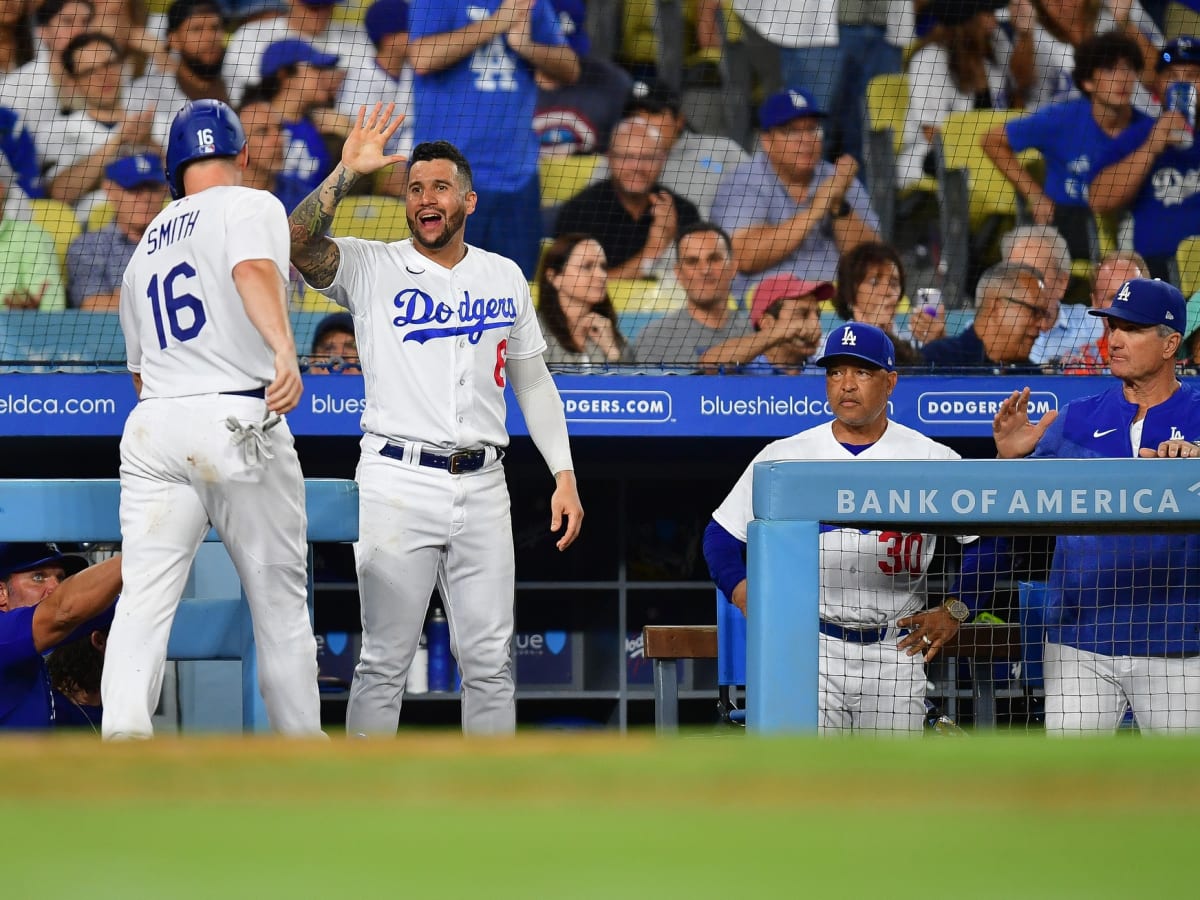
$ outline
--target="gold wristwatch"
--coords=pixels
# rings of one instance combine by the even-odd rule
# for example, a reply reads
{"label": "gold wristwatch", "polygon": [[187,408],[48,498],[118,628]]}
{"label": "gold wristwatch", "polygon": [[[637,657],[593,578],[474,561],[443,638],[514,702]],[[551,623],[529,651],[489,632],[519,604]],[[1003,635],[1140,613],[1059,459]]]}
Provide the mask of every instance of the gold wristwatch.
{"label": "gold wristwatch", "polygon": [[959,599],[955,598],[946,601],[944,607],[952,618],[959,623],[963,623],[970,617],[971,613],[969,607]]}

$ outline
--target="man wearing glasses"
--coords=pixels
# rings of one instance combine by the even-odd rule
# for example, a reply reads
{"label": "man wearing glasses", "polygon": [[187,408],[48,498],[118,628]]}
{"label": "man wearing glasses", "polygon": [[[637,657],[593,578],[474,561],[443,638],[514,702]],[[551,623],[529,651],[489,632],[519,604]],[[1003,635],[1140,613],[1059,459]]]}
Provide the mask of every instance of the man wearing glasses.
{"label": "man wearing glasses", "polygon": [[1031,368],[1029,354],[1042,329],[1052,326],[1057,316],[1051,300],[1047,295],[1039,271],[1025,264],[1000,263],[987,270],[980,279],[976,291],[977,314],[972,325],[959,335],[928,343],[922,351],[927,363],[936,368]]}
{"label": "man wearing glasses", "polygon": [[791,274],[804,281],[834,281],[840,255],[867,241],[880,241],[878,216],[871,209],[868,194],[856,177],[859,166],[851,155],[841,155],[834,164],[822,159],[823,120],[826,115],[809,91],[797,88],[770,95],[759,108],[761,148],[749,162],[739,166],[721,182],[713,206],[713,220],[731,234],[739,271],[734,290],[738,295],[767,276]]}

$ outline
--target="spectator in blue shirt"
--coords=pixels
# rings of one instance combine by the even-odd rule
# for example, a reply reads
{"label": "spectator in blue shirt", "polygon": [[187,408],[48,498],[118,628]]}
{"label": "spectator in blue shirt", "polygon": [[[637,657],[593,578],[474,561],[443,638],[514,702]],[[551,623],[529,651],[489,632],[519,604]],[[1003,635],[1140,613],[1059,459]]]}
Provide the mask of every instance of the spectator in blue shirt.
{"label": "spectator in blue shirt", "polygon": [[561,34],[556,13],[548,0],[413,0],[410,10],[410,59],[416,73],[414,84],[414,144],[445,139],[459,148],[474,164],[475,186],[480,199],[466,231],[467,242],[517,261],[528,279],[535,276],[542,232],[538,171],[539,141],[532,124],[538,92],[533,73],[541,72],[559,84],[573,84],[580,76],[580,62]]}
{"label": "spectator in blue shirt", "polygon": [[117,556],[89,568],[83,558],[61,554],[53,545],[40,543],[0,543],[0,729],[28,730],[80,723],[71,700],[52,690],[43,654],[55,647],[81,636],[90,636],[93,627],[104,627],[96,618],[112,606],[121,587],[121,558]]}
{"label": "spectator in blue shirt", "polygon": [[[983,149],[1026,201],[1036,224],[1056,225],[1066,238],[1072,259],[1090,259],[1091,210],[1088,205],[1088,186],[1098,170],[1095,165],[1130,128],[1151,118],[1133,106],[1133,96],[1144,61],[1136,40],[1119,32],[1110,32],[1089,39],[1076,50],[1073,80],[1084,97],[1040,108],[1037,112],[991,129],[982,140]],[[1037,149],[1045,161],[1046,173],[1043,186],[1021,165],[1016,154],[1028,149]]]}
{"label": "spectator in blue shirt", "polygon": [[[1112,213],[1129,207],[1134,225],[1133,248],[1145,258],[1153,277],[1166,279],[1179,242],[1185,237],[1200,233],[1200,142],[1191,137],[1189,146],[1181,146],[1188,125],[1179,111],[1165,111],[1155,120],[1139,121],[1127,130],[1095,167],[1100,170],[1089,191],[1091,207],[1098,213]],[[1159,96],[1170,83],[1187,82],[1200,87],[1200,38],[1191,37],[1174,39],[1163,48],[1157,63]]]}
{"label": "spectator in blue shirt", "polygon": [[156,154],[142,153],[122,157],[105,167],[104,191],[113,209],[113,220],[100,229],[82,234],[71,242],[67,255],[67,286],[69,307],[91,311],[115,312],[118,306],[124,271],[146,229],[163,207],[168,195],[165,175],[160,157]]}
{"label": "spectator in blue shirt", "polygon": [[274,98],[273,104],[282,117],[285,143],[284,161],[275,192],[289,213],[332,172],[334,161],[312,116],[314,110],[333,105],[341,79],[333,76],[338,72],[339,56],[322,52],[306,41],[290,38],[272,44],[264,51],[260,65],[263,89]]}

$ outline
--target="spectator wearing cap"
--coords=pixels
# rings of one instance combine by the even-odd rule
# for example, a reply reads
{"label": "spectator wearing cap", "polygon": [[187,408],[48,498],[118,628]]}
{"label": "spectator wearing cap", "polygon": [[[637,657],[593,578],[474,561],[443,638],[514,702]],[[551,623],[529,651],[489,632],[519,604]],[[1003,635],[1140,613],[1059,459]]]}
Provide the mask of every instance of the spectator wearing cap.
{"label": "spectator wearing cap", "polygon": [[242,101],[237,110],[246,136],[247,146],[247,162],[242,174],[242,186],[274,193],[278,185],[278,179],[284,164],[284,146],[283,117],[274,105],[274,96],[260,84],[251,83],[242,94]]}
{"label": "spectator wearing cap", "polygon": [[831,281],[835,276],[839,256],[865,241],[878,241],[879,220],[872,210],[866,190],[856,178],[858,167],[853,157],[844,154],[833,164],[821,158],[823,113],[808,90],[794,89],[768,96],[760,108],[761,148],[748,163],[738,166],[721,181],[713,207],[713,219],[731,234],[740,275],[734,286],[739,295],[763,278],[775,274],[792,274],[803,280]]}
{"label": "spectator wearing cap", "polygon": [[23,310],[59,311],[66,307],[59,261],[53,240],[44,230],[27,220],[19,220],[5,215],[6,199],[9,191],[14,189],[15,176],[5,160],[0,156],[0,311]]}
{"label": "spectator wearing cap", "polygon": [[[1044,658],[1046,730],[1048,734],[1114,733],[1131,708],[1140,732],[1200,732],[1200,534],[1166,534],[1154,527],[1143,527],[1130,534],[1057,535],[1048,586]],[[993,435],[1000,459],[1194,459],[1200,455],[1200,392],[1177,377],[1176,357],[1187,321],[1186,302],[1180,290],[1165,282],[1135,278],[1124,283],[1105,308],[1091,311],[1108,321],[1111,375],[1120,382],[1097,394],[1070,401],[1061,411],[1045,414],[1036,425],[1029,420],[1029,387],[1003,401],[993,423]],[[980,573],[974,589],[986,597],[995,579],[1009,576],[1014,568],[1008,554],[995,553],[976,562],[969,547],[962,568]],[[1193,480],[1187,472],[1178,472],[1179,484]]]}
{"label": "spectator wearing cap", "polygon": [[773,276],[762,281],[755,290],[749,319],[756,335],[738,340],[747,343],[746,352],[752,353],[761,344],[761,349],[741,371],[750,374],[799,374],[810,366],[810,359],[819,351],[821,338],[820,304],[834,296],[835,288],[830,282],[804,282],[790,274]]}
{"label": "spectator wearing cap", "polygon": [[307,374],[320,375],[352,371],[360,374],[359,356],[355,338],[353,317],[349,313],[340,312],[327,315],[318,324],[314,334]]}
{"label": "spectator wearing cap", "polygon": [[[837,291],[833,298],[834,309],[843,320],[867,323],[883,330],[893,342],[898,365],[908,367],[922,365],[924,360],[916,346],[908,340],[898,336],[896,313],[904,293],[905,279],[903,263],[897,251],[888,244],[869,242],[860,245],[841,257],[837,273]],[[945,315],[915,309],[910,313],[908,334],[923,343],[939,339],[945,335]]]}
{"label": "spectator wearing cap", "polygon": [[3,103],[18,113],[31,132],[37,132],[46,120],[53,119],[69,104],[70,79],[63,62],[63,52],[72,39],[88,30],[95,14],[95,8],[91,0],[45,0],[36,6],[34,19],[37,48],[34,58],[3,78]]}
{"label": "spectator wearing cap", "polygon": [[[668,148],[667,159],[659,179],[662,185],[695,204],[703,217],[709,218],[721,179],[738,166],[749,162],[750,158],[738,143],[726,137],[697,134],[689,129],[682,107],[682,99],[677,91],[660,83],[638,81],[633,84],[624,108],[624,116],[643,118],[659,129]],[[606,168],[598,168],[597,178],[607,174]]]}
{"label": "spectator wearing cap", "polygon": [[[143,147],[153,143],[153,134],[165,126],[156,123],[156,107],[135,110],[127,107],[122,88],[126,57],[120,45],[108,35],[98,32],[87,32],[72,39],[63,53],[66,70],[73,80],[73,89],[79,108],[68,114],[44,121],[36,139],[47,164],[48,194],[53,199],[75,205],[99,188],[105,166],[127,153],[129,147]],[[91,197],[87,203],[76,206],[81,222],[86,222]]]}
{"label": "spectator wearing cap", "polygon": [[685,294],[685,305],[647,324],[636,340],[634,354],[639,363],[696,370],[711,373],[726,368],[737,368],[755,359],[762,352],[738,341],[752,335],[753,329],[745,313],[737,310],[731,299],[730,290],[736,271],[732,244],[727,234],[716,224],[698,222],[681,230],[676,242],[675,275]]}
{"label": "spectator wearing cap", "polygon": [[108,617],[104,614],[113,605],[121,586],[120,555],[89,568],[82,557],[62,554],[54,545],[39,543],[0,543],[0,730],[37,730],[99,721],[51,688],[44,655],[56,646],[106,627]]}
{"label": "spectator wearing cap", "polygon": [[662,275],[669,269],[671,250],[678,234],[701,219],[694,204],[662,186],[658,180],[666,161],[664,138],[656,127],[638,117],[622,120],[614,133],[607,157],[609,164],[609,177],[588,187],[564,204],[557,216],[555,234],[582,233],[592,235],[603,248],[608,260],[610,277],[627,279]]}
{"label": "spectator wearing cap", "polygon": [[1038,270],[1024,264],[1000,263],[983,272],[976,289],[977,313],[971,326],[959,335],[930,342],[921,350],[926,362],[936,368],[959,369],[993,369],[1041,371],[1030,363],[1029,354],[1043,328],[1053,324],[1055,318]]}
{"label": "spectator wearing cap", "polygon": [[[408,62],[409,33],[407,0],[376,0],[364,14],[364,28],[375,50],[374,59],[368,64],[349,68],[337,96],[337,111],[352,121],[356,121],[361,108],[366,107],[368,114],[377,103],[395,103],[394,114],[407,117],[384,149],[389,154],[408,155],[412,147],[413,120],[412,69]],[[384,177],[385,189],[377,191],[403,197],[406,179],[405,166],[391,166]]]}
{"label": "spectator wearing cap", "polygon": [[[170,61],[166,70],[153,66],[130,86],[128,104],[133,110],[153,106],[164,112],[164,122],[190,100],[213,99],[228,103],[230,98],[222,76],[225,34],[224,12],[218,0],[173,0],[166,12],[166,45]],[[165,146],[167,133],[155,135]]]}
{"label": "spectator wearing cap", "polygon": [[[560,28],[569,46],[580,60],[580,75],[575,83],[562,83],[539,70],[534,73],[538,90],[533,123],[542,156],[603,153],[607,150],[611,133],[622,117],[623,100],[634,83],[628,72],[610,61],[590,55],[590,41],[586,29],[586,11],[584,0],[550,0],[558,16]],[[595,179],[603,177],[602,173],[596,172]]]}
{"label": "spectator wearing cap", "polygon": [[415,143],[441,139],[449,140],[471,161],[478,201],[465,229],[467,242],[515,260],[529,280],[535,277],[543,228],[538,174],[539,142],[532,126],[538,91],[534,78],[539,71],[561,84],[573,84],[580,75],[580,62],[562,34],[555,11],[547,0],[413,0],[410,11],[410,57],[414,67]]}
{"label": "spectator wearing cap", "polygon": [[332,105],[334,85],[327,73],[337,72],[339,57],[322,52],[307,41],[289,38],[272,44],[264,51],[261,61],[262,87],[273,96],[273,106],[281,116],[285,145],[283,167],[278,178],[275,193],[289,212],[321,183],[332,169],[335,162],[313,117],[314,110]]}
{"label": "spectator wearing cap", "polygon": [[[1150,117],[1133,106],[1134,89],[1144,64],[1137,42],[1122,34],[1109,32],[1084,42],[1076,51],[1073,79],[1084,97],[1047,106],[1034,113],[994,127],[980,141],[985,152],[1023,197],[1036,223],[1057,226],[1067,241],[1071,258],[1090,259],[1091,212],[1088,203],[1088,187],[1095,174],[1094,164],[1129,127]],[[1028,149],[1038,149],[1047,168],[1041,185],[1021,164],[1016,154]]]}
{"label": "spectator wearing cap", "polygon": [[252,18],[235,31],[228,42],[222,71],[232,102],[238,104],[246,85],[261,78],[261,58],[266,48],[279,41],[290,38],[300,39],[308,42],[324,53],[338,56],[346,71],[370,65],[377,52],[360,26],[333,24],[334,8],[345,0],[286,0],[286,9],[270,15]]}
{"label": "spectator wearing cap", "polygon": [[157,154],[141,153],[122,157],[109,164],[104,171],[103,190],[113,209],[113,220],[100,229],[82,234],[73,240],[68,250],[66,266],[69,304],[71,308],[108,312],[117,310],[124,271],[146,229],[162,209],[168,197],[166,179],[161,160]]}
{"label": "spectator wearing cap", "polygon": [[907,79],[909,100],[897,165],[897,179],[901,187],[912,187],[926,174],[934,174],[933,142],[947,116],[954,112],[1007,108],[1009,104],[1009,77],[1013,55],[1011,42],[997,24],[994,9],[1004,6],[1004,0],[936,0],[927,8],[937,24],[931,42],[915,53],[909,62]]}
{"label": "spectator wearing cap", "polygon": [[[1095,165],[1097,172],[1089,194],[1092,209],[1102,215],[1128,208],[1133,218],[1133,248],[1145,258],[1153,278],[1169,278],[1172,260],[1182,238],[1200,233],[1200,142],[1189,136],[1189,127],[1182,113],[1164,110],[1156,120],[1141,120],[1126,130]],[[1157,61],[1158,95],[1162,96],[1169,84],[1183,82],[1200,87],[1200,37],[1182,37],[1166,44]],[[1183,139],[1191,146],[1179,145]]]}

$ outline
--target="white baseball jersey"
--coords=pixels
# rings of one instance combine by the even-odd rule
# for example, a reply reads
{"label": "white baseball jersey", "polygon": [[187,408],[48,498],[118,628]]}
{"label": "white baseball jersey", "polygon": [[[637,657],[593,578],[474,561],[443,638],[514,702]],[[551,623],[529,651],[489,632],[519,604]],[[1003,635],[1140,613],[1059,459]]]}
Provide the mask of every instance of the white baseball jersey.
{"label": "white baseball jersey", "polygon": [[[925,608],[927,568],[935,550],[936,536],[919,533],[885,532],[823,526],[820,537],[821,559],[820,617],[829,621],[851,625],[878,626]],[[748,523],[754,518],[752,508],[752,484],[754,463],[784,460],[949,460],[961,458],[955,451],[901,424],[891,421],[881,439],[857,455],[851,453],[833,436],[832,421],[767,445],[751,462],[712,518],[732,535],[745,543]]]}
{"label": "white baseball jersey", "polygon": [[353,238],[337,238],[341,262],[332,284],[321,292],[353,313],[367,405],[361,421],[363,431],[402,441],[417,441],[444,449],[507,445],[504,390],[506,358],[523,359],[543,354],[546,346],[534,310],[528,285],[519,267],[507,258],[468,245],[466,257],[450,270],[418,253],[410,239],[390,244]]}
{"label": "white baseball jersey", "polygon": [[124,274],[119,312],[126,343],[129,370],[142,376],[142,399],[241,391],[268,385],[274,378],[274,355],[249,318],[233,279],[233,268],[243,260],[270,259],[286,282],[290,239],[285,211],[280,201],[269,192],[234,186],[214,187],[171,203],[155,218],[140,241]]}

